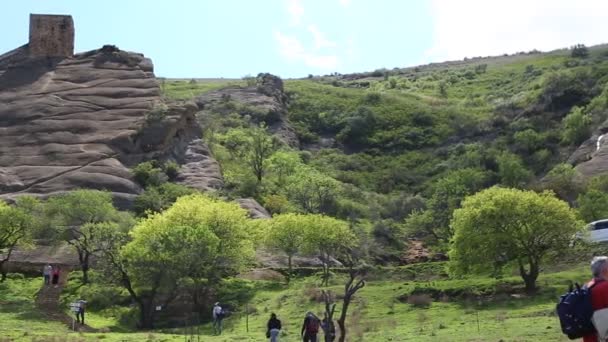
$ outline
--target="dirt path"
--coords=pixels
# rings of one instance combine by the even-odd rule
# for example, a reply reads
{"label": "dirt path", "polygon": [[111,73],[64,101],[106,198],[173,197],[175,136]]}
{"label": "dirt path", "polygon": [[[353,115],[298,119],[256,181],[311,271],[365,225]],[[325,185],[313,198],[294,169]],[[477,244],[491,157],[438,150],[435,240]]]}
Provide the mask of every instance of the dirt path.
{"label": "dirt path", "polygon": [[[35,300],[36,305],[45,316],[50,320],[60,321],[65,324],[72,330],[73,317],[67,314],[61,305],[60,300],[61,293],[66,285],[69,273],[67,270],[63,270],[60,274],[59,280],[57,285],[43,285],[37,294],[36,301]],[[83,325],[76,323],[75,326],[75,330],[85,332],[96,332],[97,330],[87,325]],[[85,314],[85,321],[86,319],[86,312]]]}

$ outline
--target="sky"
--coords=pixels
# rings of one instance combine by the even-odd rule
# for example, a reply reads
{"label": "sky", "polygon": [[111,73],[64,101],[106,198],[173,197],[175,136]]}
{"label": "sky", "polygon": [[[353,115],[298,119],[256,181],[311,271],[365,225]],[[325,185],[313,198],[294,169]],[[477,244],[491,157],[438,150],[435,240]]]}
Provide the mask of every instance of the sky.
{"label": "sky", "polygon": [[367,71],[383,68],[404,67],[469,57],[497,55],[535,49],[547,51],[582,43],[588,46],[608,42],[608,0],[311,0],[175,0],[171,1],[117,0],[92,1],[78,0],[21,0],[4,2],[0,11],[0,54],[27,43],[30,13],[69,14],[73,16],[76,31],[75,50],[81,52],[99,48],[105,44],[113,44],[124,50],[140,52],[153,59],[156,76],[175,78],[238,78],[263,72],[269,72],[285,78],[305,77],[309,74],[347,73]]}

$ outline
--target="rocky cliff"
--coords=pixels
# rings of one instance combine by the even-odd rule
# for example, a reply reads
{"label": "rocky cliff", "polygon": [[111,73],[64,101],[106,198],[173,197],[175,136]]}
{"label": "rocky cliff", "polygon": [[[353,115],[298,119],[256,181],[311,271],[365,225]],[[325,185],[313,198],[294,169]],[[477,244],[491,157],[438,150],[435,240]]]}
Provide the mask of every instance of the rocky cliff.
{"label": "rocky cliff", "polygon": [[174,159],[185,165],[185,173],[180,176],[182,181],[202,189],[216,188],[222,185],[218,165],[206,152],[206,148],[200,139],[201,130],[195,119],[197,107],[192,103],[163,104],[151,61],[140,54],[122,51],[112,46],[76,55],[72,58],[30,57],[25,46],[0,56],[0,197],[8,200],[23,194],[43,196],[83,187],[107,190],[113,193],[119,204],[126,206],[141,189],[133,180],[128,168],[141,161],[152,158]]}

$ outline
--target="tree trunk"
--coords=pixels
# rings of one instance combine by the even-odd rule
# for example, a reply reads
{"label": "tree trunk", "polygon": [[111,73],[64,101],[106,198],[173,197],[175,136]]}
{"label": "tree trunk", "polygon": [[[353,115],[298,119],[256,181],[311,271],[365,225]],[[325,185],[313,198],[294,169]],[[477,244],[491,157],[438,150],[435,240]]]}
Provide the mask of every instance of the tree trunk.
{"label": "tree trunk", "polygon": [[525,289],[527,293],[531,294],[536,292],[536,281],[538,277],[539,273],[539,269],[538,262],[531,258],[528,265],[529,269],[527,272],[522,262],[520,260],[519,263],[520,275],[524,281]]}
{"label": "tree trunk", "polygon": [[83,274],[82,280],[83,284],[88,284],[89,282],[88,272],[89,270],[89,263],[90,253],[89,253],[86,251],[84,251],[84,259],[82,263],[81,261],[81,267]]}
{"label": "tree trunk", "polygon": [[350,303],[350,296],[347,298],[346,296],[343,300],[343,306],[342,306],[340,318],[338,320],[338,324],[340,329],[340,333],[339,342],[345,342],[347,332],[346,329],[345,323],[348,307]]}
{"label": "tree trunk", "polygon": [[138,328],[145,330],[150,330],[154,328],[154,309],[155,309],[153,305],[152,300],[145,299],[139,302],[140,314],[140,318],[138,324]]}
{"label": "tree trunk", "polygon": [[292,259],[293,255],[289,254],[288,257],[288,268],[287,283],[289,283],[290,282],[293,271],[292,268]]}
{"label": "tree trunk", "polygon": [[3,260],[0,260],[0,283],[4,282],[6,279],[7,275],[7,271],[5,268],[5,264],[8,260],[8,258],[7,258]]}

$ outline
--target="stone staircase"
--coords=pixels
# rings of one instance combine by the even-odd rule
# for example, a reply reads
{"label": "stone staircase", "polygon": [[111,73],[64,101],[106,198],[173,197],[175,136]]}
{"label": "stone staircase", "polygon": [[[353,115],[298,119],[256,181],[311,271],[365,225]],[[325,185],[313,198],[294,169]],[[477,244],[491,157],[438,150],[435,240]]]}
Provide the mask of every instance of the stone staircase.
{"label": "stone staircase", "polygon": [[[61,293],[66,285],[69,273],[69,271],[63,269],[60,274],[58,284],[43,285],[37,294],[35,302],[40,311],[50,320],[60,321],[65,324],[72,330],[73,318],[74,317],[69,315],[65,312],[66,308],[62,307],[60,300]],[[96,332],[97,330],[89,326],[76,323],[74,326],[76,331],[87,332]],[[86,312],[85,314],[85,322],[86,320]]]}

